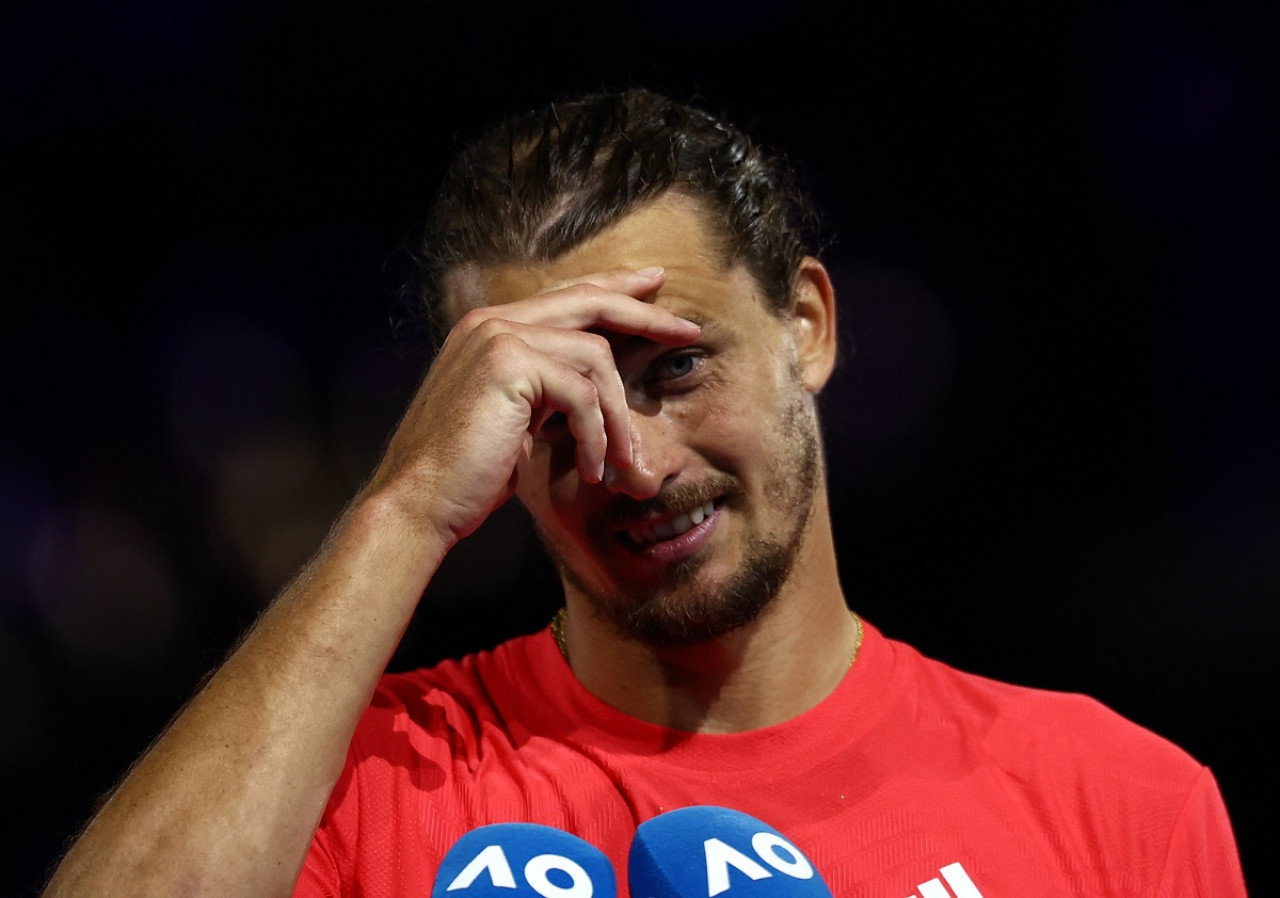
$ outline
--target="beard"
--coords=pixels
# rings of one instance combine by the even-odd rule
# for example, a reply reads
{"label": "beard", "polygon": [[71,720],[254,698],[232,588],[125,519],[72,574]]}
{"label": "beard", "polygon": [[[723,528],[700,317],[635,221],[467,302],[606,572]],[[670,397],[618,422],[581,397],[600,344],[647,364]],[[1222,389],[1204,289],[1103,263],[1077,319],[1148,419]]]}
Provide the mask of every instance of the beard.
{"label": "beard", "polygon": [[[608,593],[592,586],[540,525],[538,535],[566,585],[583,594],[593,614],[626,638],[654,645],[681,646],[710,642],[757,620],[776,598],[789,576],[799,555],[812,513],[820,472],[820,445],[815,415],[799,394],[781,415],[777,430],[782,446],[769,466],[770,472],[758,504],[779,511],[788,529],[778,534],[751,533],[746,536],[743,559],[733,574],[718,583],[699,584],[696,578],[708,560],[702,553],[669,564],[663,582],[655,587],[623,587]],[[638,502],[625,497],[618,498],[619,518],[638,519],[651,512],[695,506],[716,497],[730,510],[740,506],[746,494],[741,479],[720,473],[700,483],[670,487],[652,499]]]}

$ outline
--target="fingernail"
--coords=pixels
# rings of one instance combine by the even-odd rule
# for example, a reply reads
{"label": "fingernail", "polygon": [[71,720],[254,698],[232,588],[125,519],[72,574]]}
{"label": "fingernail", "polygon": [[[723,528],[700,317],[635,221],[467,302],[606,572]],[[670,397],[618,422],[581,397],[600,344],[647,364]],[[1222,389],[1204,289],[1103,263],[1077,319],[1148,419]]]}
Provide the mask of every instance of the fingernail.
{"label": "fingernail", "polygon": [[665,269],[660,266],[652,266],[636,270],[636,273],[641,276],[646,278],[653,279],[664,273]]}

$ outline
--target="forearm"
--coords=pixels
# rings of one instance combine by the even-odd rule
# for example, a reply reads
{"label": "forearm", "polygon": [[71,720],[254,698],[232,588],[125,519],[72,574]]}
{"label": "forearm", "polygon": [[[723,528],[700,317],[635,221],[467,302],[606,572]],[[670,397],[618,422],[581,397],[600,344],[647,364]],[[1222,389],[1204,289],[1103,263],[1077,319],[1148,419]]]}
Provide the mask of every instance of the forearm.
{"label": "forearm", "polygon": [[48,888],[46,896],[181,895],[289,895],[317,822],[341,769],[353,730],[427,583],[447,547],[434,531],[424,530],[385,501],[368,498],[345,515],[318,556],[260,619],[241,645],[133,769],[68,854]]}
{"label": "forearm", "polygon": [[661,268],[640,272],[622,269],[593,275],[500,307],[473,309],[450,333],[399,425],[365,492],[342,518],[316,558],[262,617],[242,644],[140,761],[73,847],[46,891],[46,896],[289,895],[362,712],[428,581],[452,543],[472,532],[514,492],[520,463],[531,451],[536,413],[565,412],[575,436],[575,463],[586,482],[598,482],[606,463],[631,465],[630,409],[607,339],[589,330],[603,328],[676,347],[697,337],[698,327],[641,298],[652,296],[664,282]]}

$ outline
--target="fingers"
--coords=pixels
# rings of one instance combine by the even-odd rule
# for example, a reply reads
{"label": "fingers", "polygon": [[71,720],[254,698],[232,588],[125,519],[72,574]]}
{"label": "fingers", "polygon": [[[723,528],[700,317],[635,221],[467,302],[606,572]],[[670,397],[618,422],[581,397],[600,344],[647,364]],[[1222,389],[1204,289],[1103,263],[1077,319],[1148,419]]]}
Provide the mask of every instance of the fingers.
{"label": "fingers", "polygon": [[588,275],[576,280],[562,283],[522,301],[476,309],[464,316],[462,323],[498,318],[514,322],[575,330],[602,329],[639,336],[667,345],[680,345],[692,341],[699,332],[698,326],[652,303],[641,301],[655,294],[665,281],[665,272],[659,268],[637,270],[623,269]]}
{"label": "fingers", "polygon": [[[571,432],[579,444],[579,453],[584,475],[589,473],[592,483],[599,479],[598,469],[605,460],[618,467],[629,468],[632,462],[629,410],[624,386],[607,339],[597,334],[521,325],[502,322],[503,326],[522,339],[527,346],[557,364],[555,380],[543,379],[544,395],[541,402],[534,402],[554,411],[564,412],[568,418]],[[583,413],[578,407],[583,403],[590,405],[593,411]]]}
{"label": "fingers", "polygon": [[607,434],[607,420],[595,382],[566,364],[549,365],[541,374],[540,381],[541,392],[540,403],[545,409],[565,414],[575,445],[575,462],[581,478],[588,483],[598,483],[603,478],[608,448],[611,441]]}
{"label": "fingers", "polygon": [[502,377],[529,403],[533,428],[546,419],[548,410],[564,413],[575,444],[576,465],[584,481],[595,483],[602,479],[606,463],[624,469],[633,465],[631,423],[626,391],[609,342],[599,331],[638,336],[665,345],[686,345],[697,338],[701,327],[649,301],[666,281],[661,267],[637,270],[623,269],[593,274],[555,285],[524,300],[474,309],[462,317],[452,335],[488,342],[500,336],[516,337],[532,355],[526,355]]}
{"label": "fingers", "polygon": [[588,274],[562,281],[539,292],[539,295],[553,293],[571,287],[584,284],[593,284],[606,290],[623,293],[638,298],[642,298],[657,291],[665,281],[666,274],[664,268],[659,265],[640,269],[622,268]]}

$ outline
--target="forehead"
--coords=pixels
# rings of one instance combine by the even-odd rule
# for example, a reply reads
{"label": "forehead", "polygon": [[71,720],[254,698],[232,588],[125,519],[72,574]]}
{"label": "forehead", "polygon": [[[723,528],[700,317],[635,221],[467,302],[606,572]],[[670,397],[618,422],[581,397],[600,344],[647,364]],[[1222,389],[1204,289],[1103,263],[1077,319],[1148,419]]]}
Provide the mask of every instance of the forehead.
{"label": "forehead", "polygon": [[469,265],[453,272],[447,280],[449,314],[454,321],[471,308],[511,303],[569,283],[590,279],[590,275],[617,269],[638,269],[657,265],[666,269],[666,280],[655,301],[679,314],[695,318],[717,317],[729,311],[728,300],[763,311],[764,305],[756,279],[741,265],[727,265],[700,202],[680,194],[670,192],[628,215],[563,256],[549,262],[487,266]]}

